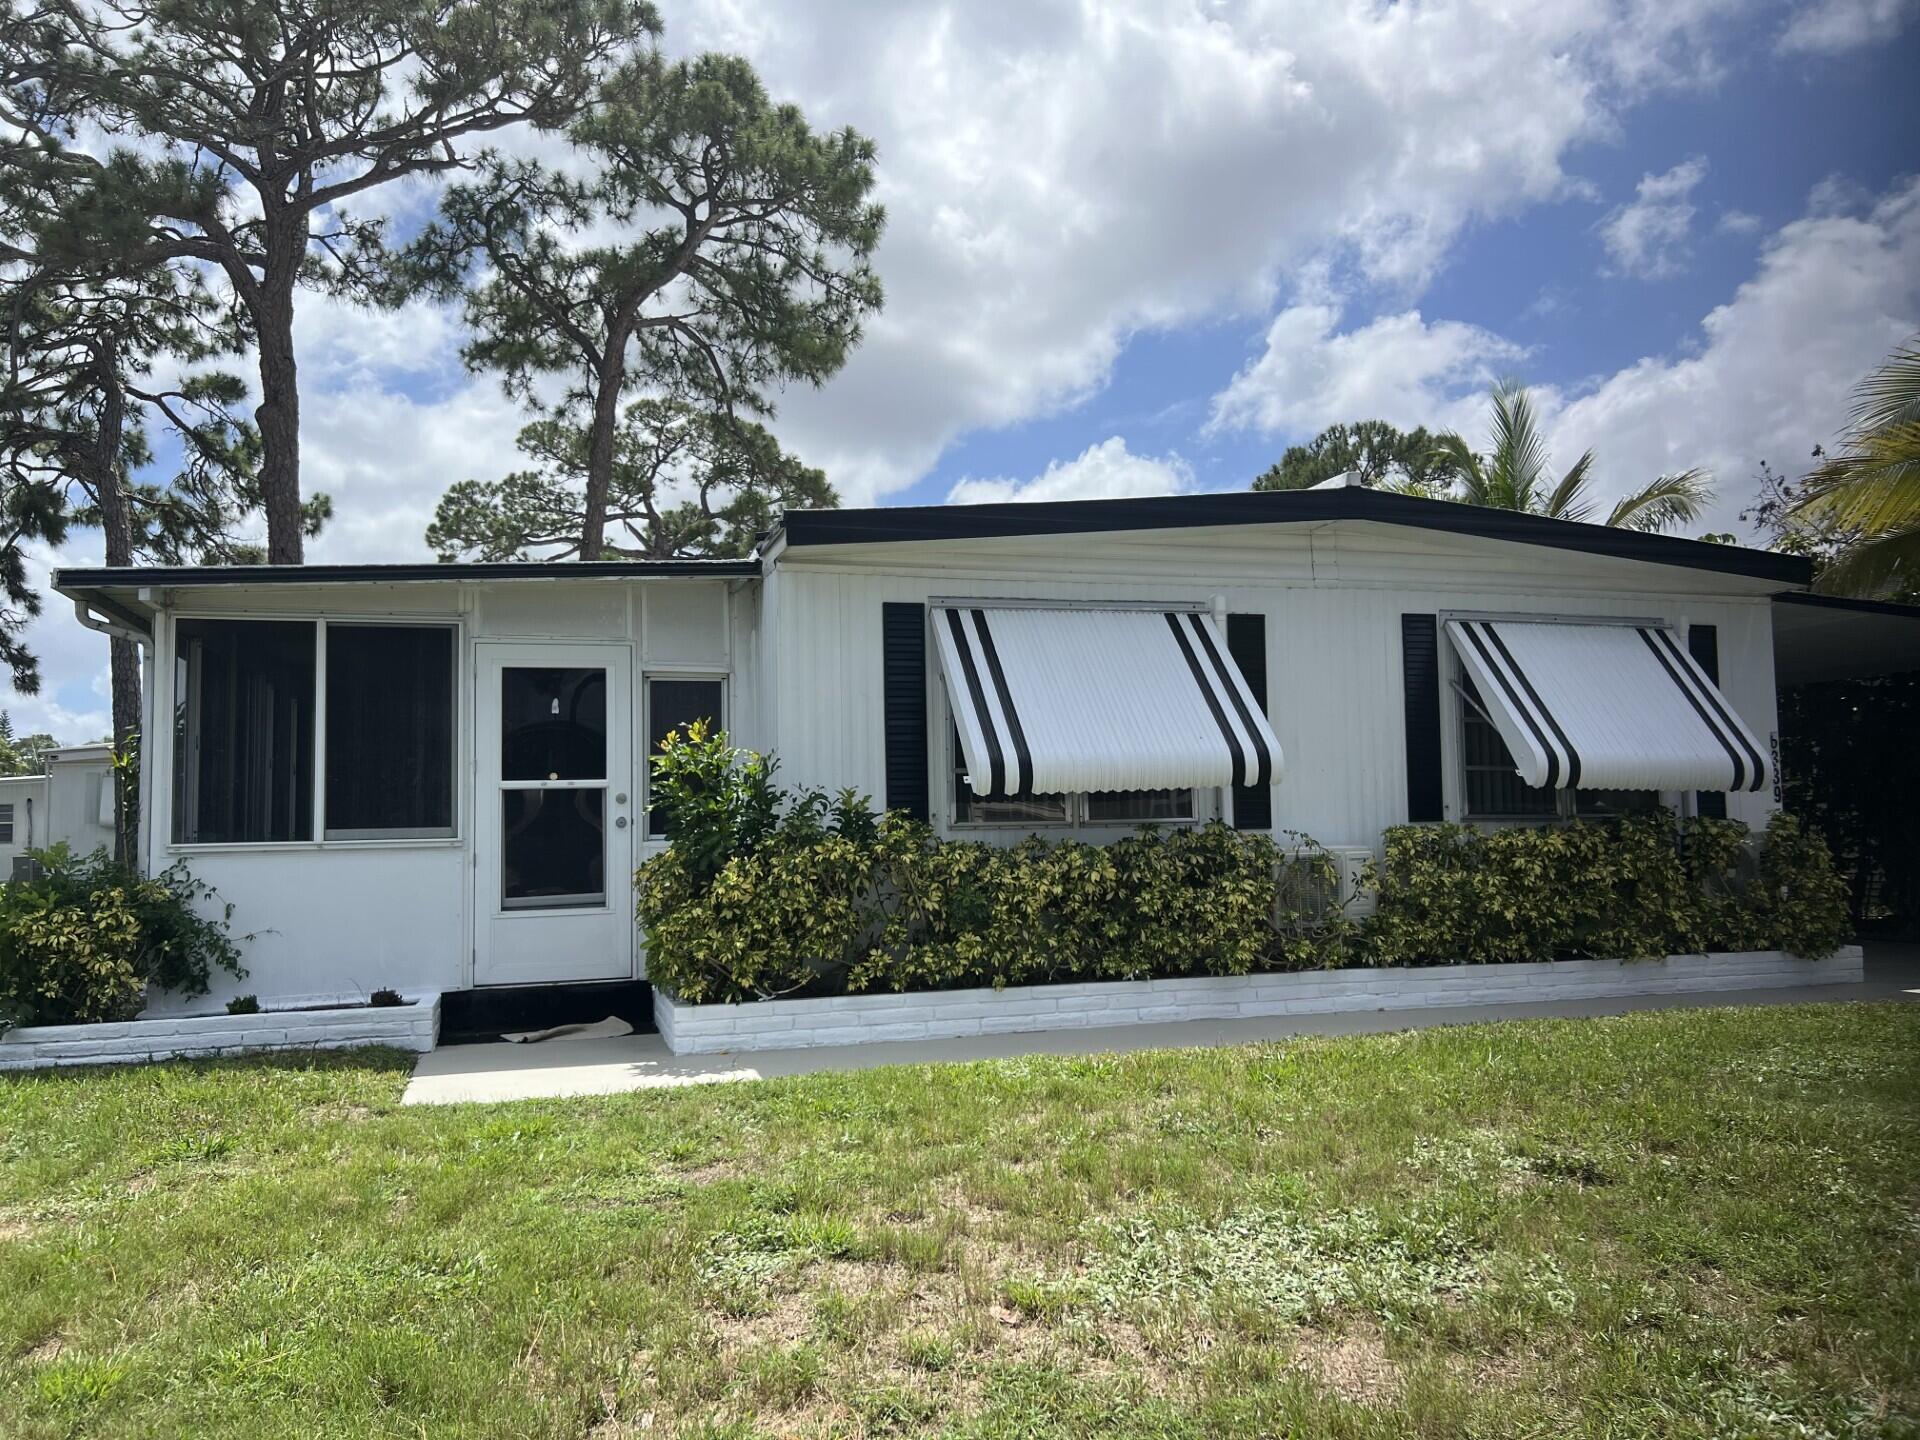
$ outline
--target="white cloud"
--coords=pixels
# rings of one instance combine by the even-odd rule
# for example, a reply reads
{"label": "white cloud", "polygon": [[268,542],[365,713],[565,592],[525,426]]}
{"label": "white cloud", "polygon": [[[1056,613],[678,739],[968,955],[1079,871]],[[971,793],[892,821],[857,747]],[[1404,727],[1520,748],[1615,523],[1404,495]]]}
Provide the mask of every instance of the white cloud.
{"label": "white cloud", "polygon": [[1890,350],[1920,328],[1920,181],[1907,181],[1858,216],[1812,214],[1784,227],[1765,244],[1756,274],[1703,320],[1696,354],[1646,358],[1562,403],[1553,432],[1570,453],[1591,444],[1599,451],[1602,478],[1616,495],[1664,471],[1704,464],[1716,474],[1721,494],[1713,528],[1733,528],[1736,513],[1751,498],[1753,473],[1762,459],[1791,472],[1804,464],[1814,444],[1830,445],[1846,420],[1850,391]]}
{"label": "white cloud", "polygon": [[1427,322],[1416,309],[1381,317],[1355,330],[1339,334],[1340,311],[1331,304],[1305,304],[1282,309],[1268,329],[1264,351],[1214,399],[1210,429],[1250,429],[1284,434],[1316,431],[1331,422],[1381,416],[1411,424],[1439,424],[1503,374],[1517,368],[1527,352],[1521,347],[1481,327],[1456,321]]}
{"label": "white cloud", "polygon": [[[1609,502],[1659,474],[1698,465],[1714,473],[1720,497],[1704,529],[1735,529],[1737,512],[1752,499],[1752,479],[1760,460],[1793,471],[1817,444],[1830,444],[1846,419],[1850,389],[1920,324],[1920,180],[1909,180],[1854,214],[1832,214],[1815,195],[1806,214],[1765,241],[1756,272],[1729,300],[1702,318],[1698,339],[1680,355],[1652,356],[1578,388],[1536,387],[1534,395],[1557,456],[1565,463],[1590,446],[1597,451],[1596,486]],[[1216,422],[1286,433],[1310,433],[1332,422],[1377,417],[1403,425],[1450,425],[1477,439],[1482,431],[1483,400],[1473,391],[1477,378],[1517,354],[1501,337],[1453,321],[1426,322],[1414,311],[1339,333],[1336,314],[1322,306],[1284,310],[1269,333],[1267,351],[1215,399]]]}
{"label": "white cloud", "polygon": [[1071,461],[1051,461],[1041,474],[1025,481],[1002,478],[964,478],[952,486],[947,501],[964,504],[1010,501],[1043,501],[1135,497],[1178,494],[1193,488],[1193,468],[1178,456],[1154,457],[1130,453],[1123,437],[1115,436],[1090,446]]}
{"label": "white cloud", "polygon": [[1778,45],[1783,52],[1822,55],[1840,54],[1895,37],[1917,10],[1913,0],[1820,0],[1795,6],[1793,16],[1779,37]]}
{"label": "white cloud", "polygon": [[1608,256],[1610,273],[1649,279],[1665,278],[1680,272],[1685,256],[1695,209],[1690,196],[1705,176],[1707,167],[1704,157],[1691,157],[1662,174],[1646,173],[1638,184],[1635,199],[1614,209],[1598,226]]}
{"label": "white cloud", "polygon": [[1056,411],[1098,389],[1131,334],[1270,304],[1281,274],[1330,253],[1371,281],[1412,293],[1434,272],[1465,225],[1561,196],[1573,186],[1562,160],[1570,145],[1610,135],[1617,110],[1648,88],[1709,70],[1712,25],[1740,0],[1578,0],[1542,7],[1477,0],[1441,7],[1273,0],[1224,5],[1152,0],[1116,9],[1055,0],[1021,6],[905,7],[841,0],[809,8],[727,4],[669,8],[668,44],[739,49],[816,120],[849,123],[875,137],[889,225],[877,259],[889,301],[845,372],[820,390],[788,395],[778,430],[803,455],[827,468],[849,503],[869,502],[918,478],[958,434]]}
{"label": "white cloud", "polygon": [[1760,216],[1743,210],[1729,209],[1720,216],[1715,225],[1716,232],[1730,235],[1745,236],[1759,233],[1764,227],[1764,222]]}

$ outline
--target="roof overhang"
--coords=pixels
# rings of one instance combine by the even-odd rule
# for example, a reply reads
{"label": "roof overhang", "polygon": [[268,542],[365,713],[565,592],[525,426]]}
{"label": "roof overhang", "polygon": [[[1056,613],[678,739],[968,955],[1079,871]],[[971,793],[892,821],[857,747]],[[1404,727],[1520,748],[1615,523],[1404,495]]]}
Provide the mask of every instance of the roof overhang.
{"label": "roof overhang", "polygon": [[593,581],[630,581],[642,579],[728,579],[758,577],[762,572],[759,559],[730,560],[615,561],[609,562],[555,561],[448,563],[96,567],[62,569],[53,573],[52,588],[116,624],[145,634],[163,591],[236,588],[437,585],[478,582]]}
{"label": "roof overhang", "polygon": [[1838,679],[1856,679],[1920,669],[1920,606],[1797,593],[1776,595],[1772,615],[1776,682],[1782,687]]}
{"label": "roof overhang", "polygon": [[788,511],[776,536],[789,548],[912,542],[929,542],[1236,526],[1363,521],[1751,578],[1791,589],[1811,584],[1811,563],[1803,558],[1769,551],[1647,534],[1622,528],[1565,521],[1456,502],[1397,495],[1356,486],[1276,492],[1244,491],[1131,499]]}

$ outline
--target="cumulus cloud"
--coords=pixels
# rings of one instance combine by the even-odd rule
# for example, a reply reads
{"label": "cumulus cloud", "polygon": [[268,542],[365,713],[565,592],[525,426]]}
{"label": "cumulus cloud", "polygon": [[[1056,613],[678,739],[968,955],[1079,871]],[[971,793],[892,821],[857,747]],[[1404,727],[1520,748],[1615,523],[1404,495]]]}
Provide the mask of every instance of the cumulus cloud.
{"label": "cumulus cloud", "polygon": [[1020,6],[900,6],[770,7],[737,3],[668,9],[669,43],[740,50],[813,117],[852,124],[876,138],[889,227],[877,260],[889,302],[845,372],[820,390],[788,395],[777,427],[788,444],[828,470],[850,503],[870,502],[918,478],[959,433],[1057,411],[1098,389],[1131,334],[1269,305],[1283,272],[1329,252],[1379,285],[1415,292],[1468,224],[1563,195],[1573,183],[1562,163],[1569,146],[1610,133],[1617,110],[1650,87],[1697,75],[1708,60],[1713,27],[1736,0],[1579,0],[1568,5],[1518,6],[1475,0],[1442,8],[1266,0],[1228,6],[1155,0],[1116,9],[1055,0]]}
{"label": "cumulus cloud", "polygon": [[1735,514],[1751,497],[1754,470],[1762,459],[1791,470],[1804,464],[1814,444],[1830,445],[1845,422],[1851,387],[1920,326],[1920,180],[1896,186],[1861,215],[1811,214],[1784,227],[1765,243],[1756,274],[1703,319],[1695,353],[1644,359],[1583,392],[1562,398],[1552,428],[1570,454],[1590,444],[1599,450],[1602,481],[1617,495],[1661,472],[1703,464],[1715,472],[1721,493],[1712,528],[1734,528]]}
{"label": "cumulus cloud", "polygon": [[1132,454],[1123,438],[1115,436],[1091,446],[1069,461],[1051,461],[1041,474],[1025,481],[1005,478],[964,478],[952,486],[948,502],[966,504],[1011,501],[1041,501],[1136,497],[1177,494],[1194,487],[1193,467],[1176,455],[1158,457]]}
{"label": "cumulus cloud", "polygon": [[1264,352],[1241,371],[1214,400],[1209,425],[1212,430],[1247,429],[1284,434],[1316,431],[1333,421],[1385,416],[1411,424],[1442,424],[1501,375],[1516,368],[1526,355],[1524,348],[1484,328],[1458,321],[1426,321],[1417,309],[1384,316],[1354,330],[1339,332],[1340,309],[1331,303],[1295,305],[1280,311],[1267,331]]}
{"label": "cumulus cloud", "polygon": [[[1767,238],[1755,274],[1729,300],[1704,316],[1695,340],[1681,354],[1649,357],[1578,388],[1537,387],[1533,393],[1556,453],[1565,462],[1590,446],[1597,451],[1596,486],[1609,502],[1662,473],[1699,465],[1712,470],[1721,493],[1705,529],[1735,529],[1737,513],[1752,497],[1752,478],[1761,460],[1792,470],[1819,444],[1830,444],[1845,421],[1850,389],[1920,324],[1920,180],[1909,180],[1852,214],[1833,213],[1816,194],[1806,215]],[[1326,306],[1283,310],[1269,334],[1267,350],[1215,399],[1215,422],[1285,433],[1312,432],[1332,422],[1377,417],[1403,425],[1449,426],[1479,440],[1485,403],[1474,387],[1495,366],[1509,367],[1519,354],[1507,341],[1475,327],[1403,313],[1342,333]]]}
{"label": "cumulus cloud", "polygon": [[1796,6],[1777,43],[1782,52],[1816,55],[1836,55],[1895,37],[1919,9],[1913,0],[1820,0]]}
{"label": "cumulus cloud", "polygon": [[1646,279],[1666,278],[1678,273],[1683,266],[1695,211],[1690,195],[1706,175],[1707,163],[1703,157],[1691,157],[1662,174],[1646,173],[1638,184],[1635,199],[1614,209],[1598,226],[1608,258],[1608,272]]}

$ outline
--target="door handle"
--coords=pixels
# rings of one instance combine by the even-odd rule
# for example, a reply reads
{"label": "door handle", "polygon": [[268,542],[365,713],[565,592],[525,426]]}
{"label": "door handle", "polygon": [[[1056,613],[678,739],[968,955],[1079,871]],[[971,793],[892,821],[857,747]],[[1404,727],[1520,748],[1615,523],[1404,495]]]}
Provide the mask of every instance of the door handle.
{"label": "door handle", "polygon": [[628,822],[625,816],[616,817],[615,824],[616,829],[622,829],[626,828]]}

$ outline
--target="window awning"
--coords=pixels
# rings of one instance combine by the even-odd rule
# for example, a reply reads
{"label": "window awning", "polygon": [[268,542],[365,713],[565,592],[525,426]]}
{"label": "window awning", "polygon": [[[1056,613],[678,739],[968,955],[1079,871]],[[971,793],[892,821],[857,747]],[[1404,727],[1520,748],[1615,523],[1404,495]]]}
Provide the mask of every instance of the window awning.
{"label": "window awning", "polygon": [[1187,611],[934,606],[930,622],[972,789],[982,796],[1270,785],[1278,779],[1281,753],[1273,732],[1211,618]]}
{"label": "window awning", "polygon": [[1492,721],[1509,748],[1521,777],[1530,785],[1573,789],[1761,790],[1770,780],[1765,749],[1668,628],[1644,625],[1451,619],[1446,623],[1450,638]]}

